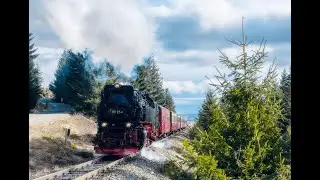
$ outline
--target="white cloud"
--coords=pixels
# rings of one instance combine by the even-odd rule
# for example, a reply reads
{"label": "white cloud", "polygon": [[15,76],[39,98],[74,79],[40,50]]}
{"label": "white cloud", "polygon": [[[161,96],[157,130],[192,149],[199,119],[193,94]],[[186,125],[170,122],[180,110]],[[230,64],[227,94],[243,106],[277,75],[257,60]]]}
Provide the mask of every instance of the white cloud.
{"label": "white cloud", "polygon": [[[213,72],[215,73],[214,65],[218,68],[221,73],[227,73],[227,69],[220,63],[219,56],[222,54],[217,50],[210,51],[202,50],[188,50],[183,52],[165,51],[160,51],[156,54],[157,58],[156,59],[160,68],[161,73],[165,81],[171,81],[175,80],[180,81],[200,81],[206,78],[204,76],[211,76]],[[221,49],[222,52],[226,54],[229,58],[234,60],[241,52],[241,48],[232,46],[227,48]],[[272,45],[266,45],[265,51],[270,53],[272,57],[274,51],[278,49],[278,46]],[[256,50],[259,46],[255,44],[249,46],[247,50],[249,56],[252,54],[252,50]]]}
{"label": "white cloud", "polygon": [[184,98],[173,98],[175,104],[178,105],[197,105],[205,99],[204,97],[186,97]]}
{"label": "white cloud", "polygon": [[[209,76],[210,80],[207,79],[203,76],[201,81],[199,82],[189,80],[187,81],[164,81],[164,87],[169,89],[171,93],[176,94],[186,93],[197,94],[202,94],[206,92],[209,88],[213,88],[214,90],[214,87],[210,85],[210,83],[219,84],[216,78]],[[260,73],[259,74],[262,78],[265,77],[272,63],[270,62],[266,62],[262,69]],[[278,81],[280,78],[281,72],[286,68],[288,72],[289,66],[278,66],[277,70],[278,76]],[[201,78],[201,75],[197,74],[193,74],[195,79],[196,78]],[[184,102],[188,100],[182,99],[177,99],[177,101]],[[204,72],[201,74],[209,74],[209,72]],[[216,72],[212,67],[211,72]],[[179,75],[183,76],[183,73]]]}
{"label": "white cloud", "polygon": [[291,0],[245,0],[241,1],[233,0],[196,0],[198,1],[190,0],[176,0],[171,2],[171,4],[167,6],[162,5],[160,6],[151,7],[149,11],[154,16],[166,17],[171,16],[179,15],[186,16],[184,15],[194,16],[198,18],[203,29],[208,30],[212,28],[219,28],[230,27],[241,24],[241,20],[242,16],[249,19],[258,18],[264,19],[271,18],[275,18],[290,17],[291,13]]}
{"label": "white cloud", "polygon": [[[164,81],[163,86],[164,84],[164,87],[169,89],[171,93],[176,94],[185,93],[189,93],[194,94],[203,93],[209,88],[210,88],[209,82],[211,81],[207,80],[204,80],[202,81],[197,83],[192,81]],[[183,101],[186,99],[176,99],[179,100]]]}
{"label": "white cloud", "polygon": [[147,8],[147,12],[154,17],[167,17],[173,15],[174,15],[174,14],[173,10],[164,5],[159,5],[161,6],[152,6]]}
{"label": "white cloud", "polygon": [[56,33],[67,48],[80,49],[89,48],[94,51],[97,56],[106,58],[113,63],[121,66],[124,71],[129,71],[133,65],[140,62],[144,56],[149,54],[155,42],[155,26],[152,19],[147,14],[145,10],[145,4],[141,3],[137,0],[119,0],[115,1],[111,0],[58,0],[54,1],[43,1],[46,8],[46,15],[48,23],[53,31]]}
{"label": "white cloud", "polygon": [[189,97],[185,98],[172,98],[175,100],[203,100],[206,98],[204,97]]}
{"label": "white cloud", "polygon": [[[163,51],[157,58],[161,73],[164,78],[164,87],[169,89],[172,93],[176,94],[185,93],[193,93],[191,94],[203,93],[211,86],[209,85],[210,81],[204,76],[208,76],[214,83],[218,83],[216,79],[212,75],[219,75],[213,65],[217,67],[221,73],[226,73],[226,74],[230,71],[220,63],[219,58],[220,54],[217,49],[216,51],[209,52],[211,51],[185,51],[184,53],[180,52],[167,52]],[[265,76],[270,66],[272,61],[276,56],[275,52],[279,49],[282,49],[288,45],[281,44],[279,45],[272,45],[266,46],[265,51],[269,53],[269,54],[264,65],[259,74],[263,77]],[[237,47],[230,47],[221,50],[232,60],[233,60],[241,53],[241,49]],[[291,62],[287,62],[282,66],[278,66],[278,73],[281,73],[284,68],[289,68]],[[251,55],[252,50],[256,50],[259,46],[253,44],[247,49],[248,55]],[[200,56],[201,62],[192,62],[193,58],[199,58]],[[176,59],[181,59],[181,62],[176,62],[175,63]],[[274,63],[278,64],[277,59]]]}
{"label": "white cloud", "polygon": [[39,55],[36,60],[39,65],[41,73],[42,73],[43,81],[43,86],[46,87],[47,87],[54,78],[54,74],[56,70],[59,58],[60,58],[62,53],[63,53],[63,49],[57,48],[37,47],[37,52]]}

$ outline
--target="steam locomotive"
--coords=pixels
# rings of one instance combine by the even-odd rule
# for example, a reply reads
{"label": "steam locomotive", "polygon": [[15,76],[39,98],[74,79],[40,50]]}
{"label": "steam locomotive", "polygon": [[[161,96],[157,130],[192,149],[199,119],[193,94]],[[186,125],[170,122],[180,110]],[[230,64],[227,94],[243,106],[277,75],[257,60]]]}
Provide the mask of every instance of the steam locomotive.
{"label": "steam locomotive", "polygon": [[94,147],[95,152],[99,154],[114,155],[126,155],[137,152],[144,147],[149,146],[152,142],[156,141],[160,138],[167,136],[186,127],[186,120],[167,109],[157,104],[147,93],[136,90],[130,85],[124,85],[117,84],[113,85],[105,85],[105,86],[101,93],[101,101],[98,108],[97,130],[96,139]]}

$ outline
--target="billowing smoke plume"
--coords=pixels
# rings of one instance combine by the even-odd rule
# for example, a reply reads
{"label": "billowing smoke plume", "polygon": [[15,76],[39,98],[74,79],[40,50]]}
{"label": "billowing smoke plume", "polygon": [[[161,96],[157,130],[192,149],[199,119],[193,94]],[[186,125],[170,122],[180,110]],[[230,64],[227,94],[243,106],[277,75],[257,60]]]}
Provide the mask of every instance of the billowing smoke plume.
{"label": "billowing smoke plume", "polygon": [[113,64],[121,66],[122,70],[127,71],[131,69],[132,65],[141,62],[142,58],[146,56],[150,53],[155,41],[155,26],[145,11],[144,5],[137,0],[54,0],[47,0],[43,2],[46,9],[46,18],[53,31],[59,36],[61,42],[65,44],[66,48],[71,48],[75,50],[83,50],[87,48],[94,51],[94,55],[98,57],[105,58]]}

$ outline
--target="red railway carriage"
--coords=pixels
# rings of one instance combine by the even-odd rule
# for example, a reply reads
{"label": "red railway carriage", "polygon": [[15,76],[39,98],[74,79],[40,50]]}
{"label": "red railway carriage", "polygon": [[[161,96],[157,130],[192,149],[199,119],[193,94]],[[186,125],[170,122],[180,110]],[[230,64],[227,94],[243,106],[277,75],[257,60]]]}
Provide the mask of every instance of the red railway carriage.
{"label": "red railway carriage", "polygon": [[159,118],[160,120],[160,131],[159,129],[160,135],[164,135],[170,132],[170,125],[171,127],[170,120],[170,111],[167,109],[161,106],[159,106],[160,108]]}
{"label": "red railway carriage", "polygon": [[178,122],[178,117],[174,112],[170,112],[171,127],[171,129],[170,127],[171,131],[177,131],[178,129],[178,124],[179,120]]}
{"label": "red railway carriage", "polygon": [[184,125],[184,121],[183,117],[181,117],[180,128],[183,129]]}
{"label": "red railway carriage", "polygon": [[187,121],[184,119],[182,119],[182,128],[185,128],[187,125]]}
{"label": "red railway carriage", "polygon": [[181,128],[181,116],[178,116],[178,124],[177,122],[178,126],[178,130],[182,129]]}
{"label": "red railway carriage", "polygon": [[185,126],[185,121],[183,117],[181,120],[181,128],[183,129]]}

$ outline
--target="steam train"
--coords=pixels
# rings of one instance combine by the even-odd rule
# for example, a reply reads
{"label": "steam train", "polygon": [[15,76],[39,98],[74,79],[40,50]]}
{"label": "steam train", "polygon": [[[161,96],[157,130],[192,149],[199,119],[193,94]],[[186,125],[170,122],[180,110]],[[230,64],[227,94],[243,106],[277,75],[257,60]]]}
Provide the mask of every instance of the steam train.
{"label": "steam train", "polygon": [[113,155],[118,155],[122,156],[137,152],[144,147],[148,146],[153,142],[161,138],[169,135],[186,127],[186,120],[164,107],[157,104],[147,93],[136,90],[131,85],[124,85],[117,84],[113,85],[105,85],[105,86],[101,93],[101,100],[97,112],[97,127],[98,125],[94,148],[94,149],[97,154]]}

